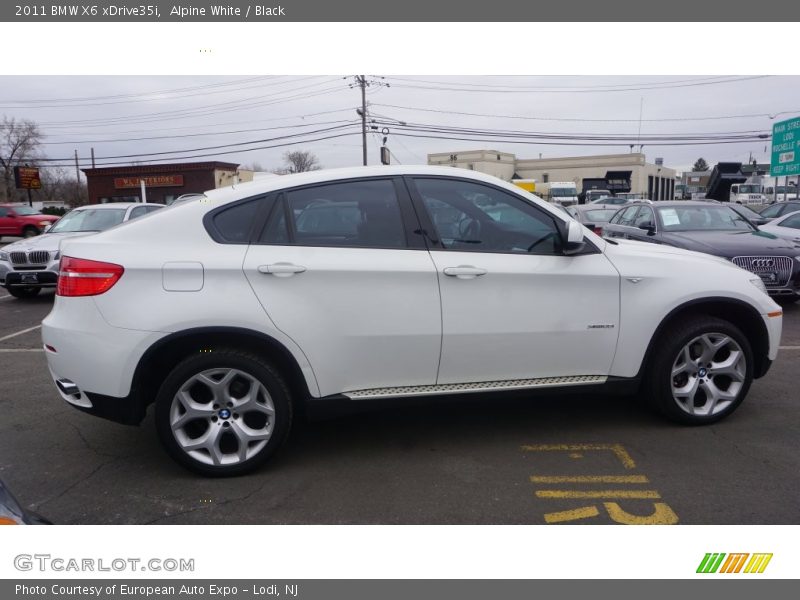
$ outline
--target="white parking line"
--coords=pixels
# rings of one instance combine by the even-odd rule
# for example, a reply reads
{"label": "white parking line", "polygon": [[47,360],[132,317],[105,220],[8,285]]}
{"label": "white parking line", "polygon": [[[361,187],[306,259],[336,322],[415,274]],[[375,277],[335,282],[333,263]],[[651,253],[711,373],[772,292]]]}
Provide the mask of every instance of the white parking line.
{"label": "white parking line", "polygon": [[44,352],[43,348],[34,349],[28,348],[19,348],[15,349],[13,348],[11,349],[0,349],[0,353],[4,353],[27,352]]}
{"label": "white parking line", "polygon": [[800,346],[779,346],[779,350],[800,350]]}
{"label": "white parking line", "polygon": [[40,328],[42,325],[36,325],[38,326],[31,327],[5,336],[0,338],[0,342],[16,337],[35,330]]}
{"label": "white parking line", "polygon": [[13,297],[9,294],[10,295],[6,295],[0,296],[0,300],[5,299]]}

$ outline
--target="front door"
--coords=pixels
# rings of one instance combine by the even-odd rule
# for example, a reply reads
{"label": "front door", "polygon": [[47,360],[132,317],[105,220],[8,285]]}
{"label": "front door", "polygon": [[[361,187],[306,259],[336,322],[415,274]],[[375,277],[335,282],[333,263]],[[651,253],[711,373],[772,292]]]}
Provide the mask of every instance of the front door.
{"label": "front door", "polygon": [[615,351],[619,324],[619,274],[603,254],[592,248],[580,255],[564,256],[561,235],[554,215],[512,192],[495,186],[450,178],[413,178],[412,191],[419,211],[424,211],[427,226],[435,229],[433,256],[441,288],[443,336],[438,384],[516,380],[559,376],[608,375]]}

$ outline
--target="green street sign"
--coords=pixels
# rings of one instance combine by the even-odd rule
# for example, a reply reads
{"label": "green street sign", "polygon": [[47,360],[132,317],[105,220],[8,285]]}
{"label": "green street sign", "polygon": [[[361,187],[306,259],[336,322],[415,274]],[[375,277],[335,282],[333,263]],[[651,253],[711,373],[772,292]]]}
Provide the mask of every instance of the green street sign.
{"label": "green street sign", "polygon": [[770,175],[774,177],[783,176],[800,175],[800,117],[776,123],[773,127]]}

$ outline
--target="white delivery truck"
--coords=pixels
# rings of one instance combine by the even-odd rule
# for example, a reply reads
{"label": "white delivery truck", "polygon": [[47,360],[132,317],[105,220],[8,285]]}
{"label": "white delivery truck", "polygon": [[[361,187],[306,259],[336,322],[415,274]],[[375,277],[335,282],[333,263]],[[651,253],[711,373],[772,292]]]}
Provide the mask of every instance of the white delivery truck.
{"label": "white delivery truck", "polygon": [[576,184],[573,182],[553,182],[549,184],[549,193],[547,197],[551,202],[565,206],[570,206],[578,203],[578,194]]}

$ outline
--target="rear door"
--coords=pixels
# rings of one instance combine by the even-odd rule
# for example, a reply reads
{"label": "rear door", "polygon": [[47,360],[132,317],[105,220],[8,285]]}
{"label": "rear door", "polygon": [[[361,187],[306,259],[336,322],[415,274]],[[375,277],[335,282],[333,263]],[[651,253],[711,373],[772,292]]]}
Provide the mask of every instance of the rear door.
{"label": "rear door", "polygon": [[441,309],[436,273],[402,179],[386,177],[349,180],[290,189],[278,195],[264,230],[249,247],[244,262],[244,272],[271,321],[301,348],[310,362],[323,395],[376,388],[428,385],[435,383],[441,343]]}

